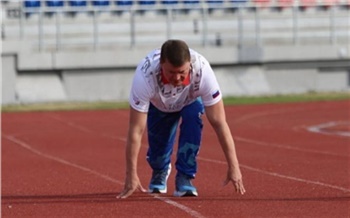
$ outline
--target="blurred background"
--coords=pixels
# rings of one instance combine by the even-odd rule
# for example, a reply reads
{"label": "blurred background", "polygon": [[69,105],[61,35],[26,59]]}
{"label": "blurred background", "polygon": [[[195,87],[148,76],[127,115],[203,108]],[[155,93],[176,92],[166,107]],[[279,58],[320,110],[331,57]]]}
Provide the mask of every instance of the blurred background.
{"label": "blurred background", "polygon": [[224,96],[254,96],[307,93],[314,92],[350,92],[350,0],[281,0],[165,1],[67,0],[2,0],[1,4],[2,74],[2,105],[30,103],[65,102],[126,101],[129,96],[129,90],[136,65],[151,50],[160,47],[165,40],[172,38],[185,40],[189,46],[204,55],[211,63],[222,89]]}

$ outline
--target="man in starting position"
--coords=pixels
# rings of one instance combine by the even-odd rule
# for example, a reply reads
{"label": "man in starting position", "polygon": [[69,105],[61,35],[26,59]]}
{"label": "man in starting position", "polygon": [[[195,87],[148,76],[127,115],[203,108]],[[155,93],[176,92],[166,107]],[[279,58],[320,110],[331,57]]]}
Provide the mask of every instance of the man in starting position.
{"label": "man in starting position", "polygon": [[245,193],[233,138],[226,120],[221,91],[211,66],[205,58],[195,51],[189,48],[185,42],[180,40],[167,40],[160,49],[155,49],[146,56],[137,67],[133,82],[129,100],[130,104],[130,117],[126,148],[126,176],[124,189],[117,198],[125,198],[129,196],[137,189],[145,191],[140,182],[137,172],[137,161],[142,137],[147,125],[149,148],[147,154],[147,160],[153,171],[149,186],[149,193],[167,193],[167,180],[171,170],[171,157],[177,129],[179,125],[180,132],[178,142],[177,158],[175,164],[176,171],[175,196],[198,196],[197,190],[193,185],[191,181],[197,173],[197,166],[196,159],[201,143],[203,123],[201,116],[205,113],[217,136],[227,161],[228,169],[225,184],[232,182],[236,191],[241,194]]}

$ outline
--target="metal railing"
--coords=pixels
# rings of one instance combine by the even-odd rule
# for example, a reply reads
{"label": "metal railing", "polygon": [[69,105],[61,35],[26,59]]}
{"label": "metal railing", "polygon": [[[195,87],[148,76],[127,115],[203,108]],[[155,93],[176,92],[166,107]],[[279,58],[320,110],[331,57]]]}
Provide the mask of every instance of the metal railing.
{"label": "metal railing", "polygon": [[[200,42],[203,47],[209,44],[208,34],[209,36],[208,23],[211,18],[210,13],[214,10],[219,11],[223,11],[236,14],[236,19],[232,22],[237,22],[236,45],[243,46],[245,42],[246,36],[244,35],[246,26],[246,19],[243,12],[248,11],[253,14],[254,28],[254,45],[261,45],[263,40],[262,27],[261,23],[264,19],[261,15],[261,10],[281,10],[284,8],[292,11],[292,15],[288,18],[292,23],[292,43],[296,45],[300,43],[300,15],[304,13],[305,8],[321,8],[328,11],[329,26],[328,27],[328,42],[332,44],[337,44],[337,15],[336,10],[343,8],[348,12],[350,11],[345,1],[334,4],[330,3],[325,4],[323,3],[312,4],[295,0],[291,5],[281,5],[281,1],[276,0],[272,1],[241,1],[233,2],[225,1],[219,4],[212,4],[207,1],[201,1],[197,4],[186,4],[182,3],[169,5],[160,3],[162,1],[154,1],[157,3],[151,5],[133,4],[129,6],[122,6],[115,4],[110,0],[111,4],[107,6],[92,6],[92,0],[88,0],[88,5],[83,7],[73,7],[68,5],[66,0],[62,7],[50,7],[44,3],[48,1],[41,0],[41,7],[24,7],[20,1],[18,5],[19,14],[18,18],[19,22],[19,39],[25,39],[25,27],[27,18],[36,14],[38,16],[37,31],[37,39],[38,49],[41,51],[45,50],[44,26],[43,23],[46,16],[50,16],[55,18],[55,48],[57,51],[62,49],[62,35],[61,28],[62,24],[61,19],[66,14],[87,13],[92,15],[92,27],[93,31],[91,45],[96,51],[101,43],[100,37],[101,35],[99,28],[101,24],[98,18],[101,13],[119,14],[126,13],[129,17],[129,39],[130,47],[134,47],[138,44],[136,39],[137,35],[135,23],[136,16],[142,16],[146,12],[153,12],[158,14],[159,18],[165,15],[166,29],[166,38],[171,38],[174,31],[172,28],[174,13],[189,13],[193,11],[199,12],[199,19],[202,25]],[[350,24],[345,25],[345,38],[350,39]],[[216,35],[216,45],[220,45],[222,40],[221,36],[218,32]],[[3,10],[7,10],[5,6]],[[344,19],[350,19],[345,17]]]}

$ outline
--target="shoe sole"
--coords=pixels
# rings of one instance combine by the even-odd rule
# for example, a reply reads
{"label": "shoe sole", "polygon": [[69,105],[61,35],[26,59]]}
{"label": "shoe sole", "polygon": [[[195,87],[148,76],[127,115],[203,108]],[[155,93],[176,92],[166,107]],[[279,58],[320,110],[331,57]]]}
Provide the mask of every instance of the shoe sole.
{"label": "shoe sole", "polygon": [[197,197],[198,195],[197,191],[193,191],[190,190],[186,191],[175,191],[174,194],[175,197]]}
{"label": "shoe sole", "polygon": [[167,189],[161,189],[155,188],[153,189],[149,189],[148,191],[149,193],[158,194],[163,194],[167,193]]}
{"label": "shoe sole", "polygon": [[[156,188],[150,189],[148,189],[149,194],[150,193],[159,194],[166,194],[167,192],[167,185],[164,186],[166,187],[163,189]],[[171,165],[169,165],[169,166],[166,178],[166,185],[167,183],[167,181],[170,175],[171,171]]]}

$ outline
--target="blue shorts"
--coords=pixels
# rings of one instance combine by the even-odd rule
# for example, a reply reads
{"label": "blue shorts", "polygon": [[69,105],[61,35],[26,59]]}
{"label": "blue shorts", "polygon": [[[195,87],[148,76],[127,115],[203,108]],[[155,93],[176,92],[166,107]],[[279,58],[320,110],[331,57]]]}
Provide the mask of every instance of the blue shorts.
{"label": "blue shorts", "polygon": [[154,106],[150,104],[147,121],[149,148],[147,154],[147,159],[150,165],[153,170],[164,170],[169,166],[170,162],[178,126],[181,117],[180,131],[178,143],[177,158],[175,165],[176,169],[182,173],[194,178],[197,171],[197,165],[196,158],[201,144],[202,130],[203,127],[202,116],[204,112],[204,107],[200,98],[185,107],[180,111],[176,112],[166,113],[159,110]]}

